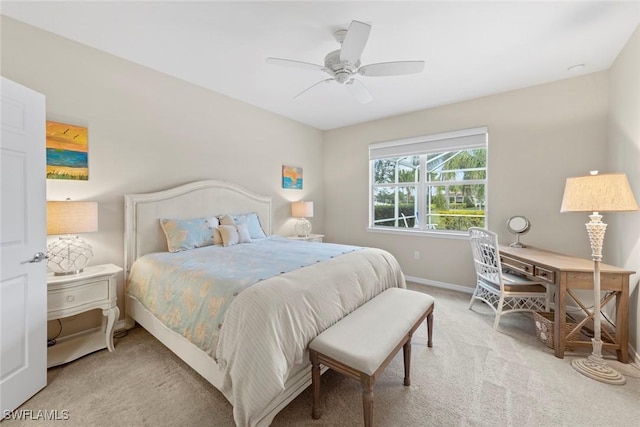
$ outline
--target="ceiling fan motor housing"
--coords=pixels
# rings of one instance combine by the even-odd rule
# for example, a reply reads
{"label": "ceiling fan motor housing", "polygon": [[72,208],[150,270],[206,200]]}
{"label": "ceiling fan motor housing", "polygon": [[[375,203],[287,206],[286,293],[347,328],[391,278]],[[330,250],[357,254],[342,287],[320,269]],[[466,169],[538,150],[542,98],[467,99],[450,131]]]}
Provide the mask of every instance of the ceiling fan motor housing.
{"label": "ceiling fan motor housing", "polygon": [[419,73],[424,69],[424,61],[395,61],[370,64],[361,67],[360,57],[368,40],[371,29],[371,25],[353,19],[348,29],[340,29],[334,33],[334,37],[340,45],[340,49],[329,52],[324,59],[324,66],[308,62],[278,58],[267,58],[267,62],[278,65],[293,67],[316,71],[321,71],[331,76],[315,83],[296,95],[294,99],[322,83],[334,81],[347,87],[349,92],[354,96],[357,101],[363,104],[371,102],[372,97],[366,86],[355,76],[359,75],[374,76],[389,76]]}
{"label": "ceiling fan motor housing", "polygon": [[341,61],[340,56],[340,50],[335,50],[326,55],[324,63],[325,63],[325,67],[333,71],[335,79],[338,83],[344,83],[348,81],[352,75],[356,72],[360,65],[360,59],[355,64],[351,64],[347,61]]}

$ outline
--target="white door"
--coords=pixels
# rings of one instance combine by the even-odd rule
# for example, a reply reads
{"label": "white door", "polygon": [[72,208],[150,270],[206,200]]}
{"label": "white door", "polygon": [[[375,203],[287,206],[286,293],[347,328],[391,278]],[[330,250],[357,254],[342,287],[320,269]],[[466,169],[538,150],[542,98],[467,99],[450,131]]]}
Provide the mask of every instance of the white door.
{"label": "white door", "polygon": [[46,202],[45,97],[40,94],[2,77],[0,85],[1,105],[0,167],[0,365],[0,418],[15,409],[46,385],[47,339],[47,305],[46,262],[33,262],[39,252],[46,252]]}

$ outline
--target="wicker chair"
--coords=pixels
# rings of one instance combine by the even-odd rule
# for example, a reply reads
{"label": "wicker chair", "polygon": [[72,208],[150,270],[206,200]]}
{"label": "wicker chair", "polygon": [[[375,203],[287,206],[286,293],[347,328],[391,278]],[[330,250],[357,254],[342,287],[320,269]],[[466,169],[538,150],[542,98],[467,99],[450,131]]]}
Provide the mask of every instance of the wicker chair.
{"label": "wicker chair", "polygon": [[529,280],[523,277],[508,273],[502,271],[498,243],[497,234],[483,228],[471,227],[469,233],[477,279],[477,283],[469,305],[470,310],[477,300],[483,301],[489,305],[496,313],[493,329],[497,329],[501,316],[507,313],[521,311],[549,311],[550,303],[550,290],[542,283]]}

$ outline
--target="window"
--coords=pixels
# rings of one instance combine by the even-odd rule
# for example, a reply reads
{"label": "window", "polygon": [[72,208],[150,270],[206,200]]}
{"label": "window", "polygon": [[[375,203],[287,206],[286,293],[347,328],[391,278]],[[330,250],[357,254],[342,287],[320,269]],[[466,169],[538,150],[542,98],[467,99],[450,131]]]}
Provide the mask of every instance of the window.
{"label": "window", "polygon": [[486,226],[487,161],[487,129],[483,127],[402,140],[370,144],[369,148],[370,168],[370,227],[376,229],[392,229],[410,231],[466,232],[470,226]]}

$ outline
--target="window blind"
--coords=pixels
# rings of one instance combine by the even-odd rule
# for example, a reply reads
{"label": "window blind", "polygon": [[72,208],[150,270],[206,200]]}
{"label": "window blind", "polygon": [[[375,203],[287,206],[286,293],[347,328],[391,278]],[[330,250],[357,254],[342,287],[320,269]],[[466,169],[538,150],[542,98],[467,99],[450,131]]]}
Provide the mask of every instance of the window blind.
{"label": "window blind", "polygon": [[413,155],[426,154],[436,152],[453,151],[477,148],[482,148],[487,146],[487,127],[480,127],[462,130],[429,135],[399,140],[374,143],[369,145],[369,160],[385,158],[401,157]]}

